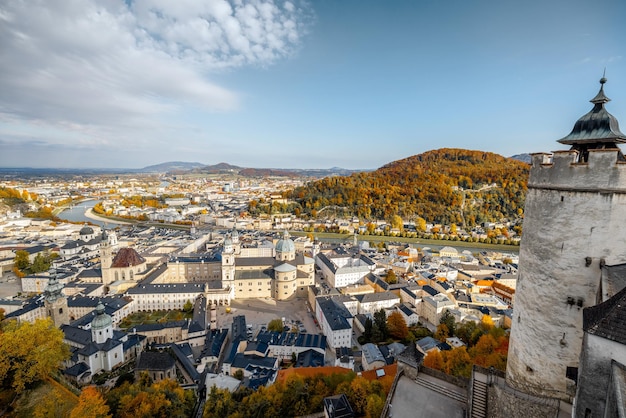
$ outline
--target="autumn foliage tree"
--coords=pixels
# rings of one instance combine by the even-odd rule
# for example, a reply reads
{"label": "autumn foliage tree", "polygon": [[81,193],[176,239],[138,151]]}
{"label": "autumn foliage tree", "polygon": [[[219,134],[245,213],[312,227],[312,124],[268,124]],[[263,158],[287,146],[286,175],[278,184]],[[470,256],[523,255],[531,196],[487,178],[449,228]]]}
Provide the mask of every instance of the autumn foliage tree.
{"label": "autumn foliage tree", "polygon": [[82,390],[76,406],[72,410],[68,418],[110,418],[110,409],[100,391],[94,386],[87,386]]}
{"label": "autumn foliage tree", "polygon": [[63,341],[63,332],[55,327],[51,319],[38,319],[34,323],[13,321],[5,322],[0,331],[0,381],[3,387],[13,388],[18,394],[34,383],[43,379],[57,370],[61,364],[69,355],[69,349]]}
{"label": "autumn foliage tree", "polygon": [[145,374],[134,384],[125,383],[109,392],[107,396],[107,402],[111,408],[114,417],[127,418],[159,417],[164,418],[181,418],[191,416],[194,404],[194,397],[192,392],[186,391],[171,379],[167,379],[152,383],[151,379]]}
{"label": "autumn foliage tree", "polygon": [[407,338],[409,333],[408,327],[404,318],[400,312],[394,310],[387,318],[387,326],[391,337],[399,340],[403,340]]}
{"label": "autumn foliage tree", "polygon": [[[481,222],[507,218],[514,219],[524,204],[529,165],[491,153],[459,149],[445,148],[431,151],[387,164],[375,171],[355,173],[349,176],[334,176],[310,182],[293,190],[288,197],[294,199],[303,213],[312,215],[324,207],[336,205],[347,208],[352,214],[364,219],[392,219],[396,215],[406,219],[420,217],[434,223],[449,225],[453,223],[472,226]],[[420,224],[417,229],[423,230]]]}

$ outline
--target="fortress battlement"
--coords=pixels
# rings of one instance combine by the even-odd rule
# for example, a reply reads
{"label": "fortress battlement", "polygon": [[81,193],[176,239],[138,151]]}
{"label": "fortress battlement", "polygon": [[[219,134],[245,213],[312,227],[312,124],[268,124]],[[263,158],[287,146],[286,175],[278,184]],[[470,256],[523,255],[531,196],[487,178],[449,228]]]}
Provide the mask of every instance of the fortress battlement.
{"label": "fortress battlement", "polygon": [[601,193],[626,193],[626,163],[621,156],[619,149],[590,149],[588,153],[587,161],[579,163],[579,152],[575,150],[564,150],[551,153],[532,153],[532,163],[528,185],[529,188],[546,188],[576,191],[588,191],[592,189]]}

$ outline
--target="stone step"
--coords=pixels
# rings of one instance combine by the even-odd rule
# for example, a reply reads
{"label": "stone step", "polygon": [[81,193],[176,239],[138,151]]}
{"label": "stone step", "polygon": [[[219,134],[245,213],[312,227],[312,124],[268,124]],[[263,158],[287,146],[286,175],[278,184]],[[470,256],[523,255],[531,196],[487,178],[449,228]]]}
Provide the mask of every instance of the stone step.
{"label": "stone step", "polygon": [[483,382],[478,381],[474,380],[473,382],[471,418],[487,418],[487,385]]}
{"label": "stone step", "polygon": [[463,403],[467,403],[467,397],[464,395],[451,390],[442,385],[438,384],[422,378],[418,376],[415,382],[429,389],[441,394],[445,396]]}

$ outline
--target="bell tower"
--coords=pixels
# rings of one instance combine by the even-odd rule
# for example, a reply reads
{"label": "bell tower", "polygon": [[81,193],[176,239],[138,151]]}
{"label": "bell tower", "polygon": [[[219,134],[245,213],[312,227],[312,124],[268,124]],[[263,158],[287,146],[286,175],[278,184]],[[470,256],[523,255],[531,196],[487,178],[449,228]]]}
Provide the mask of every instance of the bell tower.
{"label": "bell tower", "polygon": [[626,161],[618,145],[626,142],[626,136],[619,130],[618,121],[604,108],[608,100],[603,89],[606,79],[602,76],[600,90],[592,100],[593,108],[576,122],[571,133],[557,142],[570,146],[570,150],[556,151],[551,154],[533,154],[525,206],[525,214],[519,260],[519,272],[514,309],[507,366],[507,384],[525,392],[542,396],[569,400],[574,394],[583,336],[583,309],[597,304],[600,289],[601,267],[626,262],[626,186]]}
{"label": "bell tower", "polygon": [[230,285],[232,289],[233,288],[235,272],[235,256],[233,242],[229,233],[224,240],[223,249],[221,254],[222,262],[222,287],[224,288]]}
{"label": "bell tower", "polygon": [[53,320],[55,326],[59,327],[64,324],[69,324],[69,316],[67,299],[63,291],[63,284],[59,282],[56,271],[52,271],[50,279],[44,291],[44,304],[47,316]]}

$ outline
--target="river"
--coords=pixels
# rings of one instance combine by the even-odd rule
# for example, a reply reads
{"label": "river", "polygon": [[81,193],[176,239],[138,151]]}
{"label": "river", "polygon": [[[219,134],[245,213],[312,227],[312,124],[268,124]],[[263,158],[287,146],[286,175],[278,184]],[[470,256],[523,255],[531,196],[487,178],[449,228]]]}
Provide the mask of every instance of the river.
{"label": "river", "polygon": [[102,226],[104,226],[106,222],[88,218],[85,215],[85,211],[89,210],[95,206],[99,201],[97,200],[88,200],[75,205],[72,207],[65,210],[58,214],[59,218],[67,220],[74,222],[82,222],[86,223],[88,222]]}

